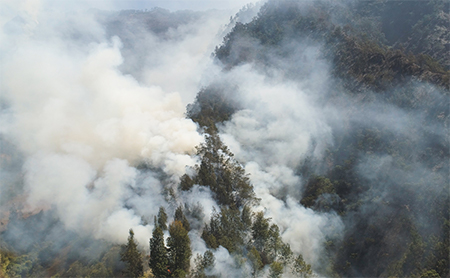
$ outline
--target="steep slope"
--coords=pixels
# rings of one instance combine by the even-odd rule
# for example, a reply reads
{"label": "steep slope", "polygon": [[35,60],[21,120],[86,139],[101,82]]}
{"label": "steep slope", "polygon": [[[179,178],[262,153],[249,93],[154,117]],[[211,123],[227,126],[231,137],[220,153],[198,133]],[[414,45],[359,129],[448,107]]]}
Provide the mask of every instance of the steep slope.
{"label": "steep slope", "polygon": [[[395,276],[448,275],[448,251],[449,196],[448,192],[449,148],[447,137],[449,117],[449,70],[443,50],[448,48],[448,30],[439,19],[448,16],[448,4],[441,1],[413,2],[376,2],[359,1],[355,4],[344,5],[323,1],[308,3],[292,1],[270,1],[261,8],[257,17],[245,24],[238,23],[224,39],[223,44],[216,48],[216,57],[224,67],[224,72],[238,71],[247,66],[271,78],[281,72],[281,82],[305,82],[309,75],[301,68],[310,65],[297,58],[309,54],[304,49],[312,46],[319,50],[318,58],[329,62],[332,91],[326,93],[314,91],[322,99],[321,104],[325,111],[330,104],[345,114],[346,126],[333,125],[334,143],[329,145],[325,157],[318,159],[311,153],[310,157],[297,165],[297,174],[307,180],[299,203],[322,212],[337,211],[347,227],[343,240],[327,242],[328,255],[324,256],[324,265],[329,265],[332,271],[316,270],[326,275],[353,276]],[[233,95],[226,91],[217,98],[218,93],[205,94],[208,90],[216,92],[216,88],[207,89],[198,95],[196,105],[204,108],[189,115],[203,126],[211,126],[204,119],[198,120],[215,106],[215,114],[208,119],[225,127],[220,130],[226,135],[237,121],[220,107],[230,107],[225,111],[233,111],[232,103],[244,93],[238,86],[231,83],[236,88]],[[239,141],[241,150],[247,146],[245,141]],[[241,103],[234,110],[248,109]],[[363,29],[369,21],[374,24],[367,30]],[[434,30],[425,36],[426,30]],[[238,134],[232,134],[238,140]]]}

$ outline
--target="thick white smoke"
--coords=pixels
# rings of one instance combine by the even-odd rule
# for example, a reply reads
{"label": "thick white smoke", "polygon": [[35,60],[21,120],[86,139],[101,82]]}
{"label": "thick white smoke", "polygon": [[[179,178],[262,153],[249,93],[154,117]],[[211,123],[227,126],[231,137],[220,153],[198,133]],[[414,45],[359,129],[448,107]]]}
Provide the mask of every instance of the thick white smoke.
{"label": "thick white smoke", "polygon": [[[162,63],[148,66],[147,85],[143,85],[130,75],[123,75],[119,69],[124,60],[121,54],[122,44],[118,37],[105,37],[104,28],[96,22],[94,13],[42,12],[39,4],[26,1],[18,4],[2,3],[10,13],[3,29],[1,49],[9,55],[2,56],[1,83],[1,96],[5,108],[2,112],[2,136],[15,144],[25,157],[23,169],[28,208],[31,212],[41,208],[54,208],[68,229],[115,242],[124,242],[129,228],[134,228],[137,239],[146,247],[153,227],[141,219],[151,220],[161,205],[167,206],[163,193],[164,185],[151,172],[141,173],[134,167],[145,162],[150,168],[161,169],[175,184],[180,175],[184,174],[186,166],[193,166],[196,161],[194,156],[195,148],[202,140],[202,136],[196,131],[197,125],[184,117],[186,102],[181,99],[183,94],[192,95],[197,88],[190,86],[187,93],[182,91],[183,86],[173,86],[169,88],[163,84],[176,84],[178,80],[187,80],[186,74],[201,76],[199,68],[206,66],[201,61],[210,54],[204,47],[197,50],[197,54],[189,60],[183,59],[183,70],[173,70],[170,66],[176,67],[175,59],[182,55],[189,56],[194,45],[210,45],[218,31],[195,32],[170,45],[166,52],[157,49],[164,44],[150,45],[146,51],[160,53]],[[170,52],[183,54],[169,56]],[[183,29],[172,31],[183,33]],[[166,80],[157,77],[167,76]]]}
{"label": "thick white smoke", "polygon": [[327,237],[338,235],[345,227],[337,214],[318,213],[299,204],[304,182],[296,172],[308,155],[316,159],[322,158],[327,147],[334,142],[329,118],[338,114],[326,106],[319,106],[317,99],[326,94],[328,72],[324,62],[317,58],[309,48],[298,63],[305,63],[305,67],[309,68],[309,76],[300,82],[287,81],[276,71],[269,77],[250,65],[240,66],[228,73],[228,77],[239,89],[239,95],[244,109],[237,112],[221,129],[224,142],[244,165],[254,187],[257,197],[261,199],[259,210],[264,210],[267,217],[271,217],[273,222],[280,227],[283,240],[291,245],[292,250],[297,254],[301,253],[307,262],[318,268],[323,244]]}
{"label": "thick white smoke", "polygon": [[[221,40],[217,36],[229,19],[229,14],[207,13],[198,21],[170,29],[163,40],[154,34],[146,34],[141,40],[144,45],[128,58],[143,60],[144,66],[136,72],[128,68],[131,74],[123,74],[123,42],[117,37],[107,37],[105,29],[96,20],[95,13],[69,13],[57,9],[61,3],[54,6],[50,13],[43,11],[42,6],[49,7],[52,2],[26,1],[15,3],[11,1],[1,4],[9,10],[7,16],[3,16],[0,49],[7,54],[1,57],[1,96],[4,107],[0,119],[2,136],[13,143],[25,157],[23,169],[28,210],[53,208],[67,229],[117,243],[125,242],[128,230],[132,227],[141,246],[147,247],[151,236],[153,216],[161,205],[166,207],[170,216],[176,208],[167,202],[167,188],[175,185],[187,166],[196,164],[195,148],[202,140],[195,123],[185,117],[185,105],[193,101],[199,88],[218,78],[238,85],[244,110],[237,112],[229,123],[222,127],[221,137],[245,166],[261,202],[255,210],[263,209],[268,217],[281,228],[283,240],[290,244],[295,253],[302,253],[308,263],[315,263],[320,255],[321,245],[327,236],[341,229],[342,224],[336,215],[316,213],[303,207],[291,198],[284,201],[277,195],[283,188],[298,198],[304,181],[294,171],[315,144],[313,156],[321,157],[326,145],[332,143],[332,133],[323,112],[315,106],[311,92],[320,91],[328,72],[310,49],[301,57],[305,63],[318,62],[311,69],[311,77],[307,83],[279,82],[280,78],[269,78],[248,66],[238,67],[226,75],[213,65],[209,55]],[[176,193],[181,202],[193,206],[200,204],[204,209],[203,221],[208,223],[213,207],[217,207],[208,190],[195,186],[190,192]],[[251,271],[246,266],[239,269],[234,258],[222,247],[215,251],[217,272],[240,273]],[[205,252],[204,243],[197,234],[190,234],[195,252]],[[163,183],[156,172],[149,169],[160,169],[169,179]],[[136,169],[143,162],[150,168],[143,171]]]}

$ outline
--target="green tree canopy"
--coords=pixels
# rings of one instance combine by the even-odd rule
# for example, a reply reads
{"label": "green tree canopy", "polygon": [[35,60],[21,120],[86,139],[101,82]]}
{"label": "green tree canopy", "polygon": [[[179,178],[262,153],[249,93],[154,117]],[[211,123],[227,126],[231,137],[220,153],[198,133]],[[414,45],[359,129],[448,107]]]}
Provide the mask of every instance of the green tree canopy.
{"label": "green tree canopy", "polygon": [[188,234],[188,232],[180,221],[176,220],[169,225],[169,230],[170,236],[167,241],[167,244],[169,248],[169,268],[172,276],[179,277],[184,277],[188,273],[190,266],[190,260],[192,253],[190,246],[190,240]]}
{"label": "green tree canopy", "polygon": [[123,246],[123,250],[121,254],[121,259],[126,265],[124,272],[125,277],[139,277],[143,276],[143,264],[141,255],[138,249],[137,243],[134,239],[134,233],[132,229],[129,230],[129,235],[127,244]]}
{"label": "green tree canopy", "polygon": [[165,277],[169,276],[168,268],[169,264],[168,259],[168,251],[164,243],[164,236],[163,231],[161,227],[157,226],[153,231],[152,237],[150,240],[150,255],[149,266],[152,270],[152,273],[157,277]]}
{"label": "green tree canopy", "polygon": [[164,231],[165,230],[167,230],[167,219],[168,217],[165,211],[164,207],[161,206],[159,209],[157,221],[158,226]]}
{"label": "green tree canopy", "polygon": [[190,230],[190,225],[183,211],[183,209],[181,205],[176,209],[174,219],[177,221],[181,222],[184,228],[188,231]]}

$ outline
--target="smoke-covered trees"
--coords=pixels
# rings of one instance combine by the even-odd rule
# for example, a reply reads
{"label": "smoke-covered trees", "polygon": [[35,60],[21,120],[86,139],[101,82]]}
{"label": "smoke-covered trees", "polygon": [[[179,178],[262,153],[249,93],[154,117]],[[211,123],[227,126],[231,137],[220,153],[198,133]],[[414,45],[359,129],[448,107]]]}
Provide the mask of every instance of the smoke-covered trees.
{"label": "smoke-covered trees", "polygon": [[202,158],[200,164],[193,169],[195,173],[193,178],[187,175],[181,176],[180,187],[183,190],[189,190],[195,184],[209,187],[214,194],[214,197],[220,206],[228,206],[232,208],[241,208],[245,203],[255,199],[252,185],[250,184],[249,179],[246,175],[245,171],[226,146],[223,144],[215,130],[210,130],[205,136],[205,143],[200,145],[197,149],[197,155]]}
{"label": "smoke-covered trees", "polygon": [[230,119],[231,116],[238,108],[240,104],[231,97],[231,92],[235,88],[229,88],[225,86],[213,85],[201,90],[197,95],[194,103],[187,106],[187,116],[199,124],[208,133],[217,133],[216,123],[223,122]]}
{"label": "smoke-covered trees", "polygon": [[251,240],[250,242],[259,254],[263,265],[270,265],[274,263],[274,271],[280,268],[278,264],[280,264],[284,267],[291,264],[293,254],[289,245],[283,242],[280,236],[280,232],[279,227],[275,224],[270,224],[270,219],[264,217],[263,212],[256,212],[253,223],[251,227]]}
{"label": "smoke-covered trees", "polygon": [[283,272],[283,265],[279,262],[275,261],[270,265],[270,269],[269,276],[271,278],[276,278],[281,277],[281,276]]}
{"label": "smoke-covered trees", "polygon": [[[448,172],[449,168],[449,142],[446,134],[449,121],[448,60],[448,1],[434,0],[418,3],[399,1],[346,1],[349,5],[328,5],[328,1],[268,0],[254,20],[238,23],[216,51],[216,56],[225,66],[217,78],[221,86],[209,85],[198,93],[195,103],[188,107],[187,116],[200,125],[199,131],[206,135],[205,143],[198,147],[197,157],[190,157],[199,164],[191,168],[180,179],[179,192],[171,183],[177,179],[166,164],[150,165],[151,178],[158,178],[164,188],[161,200],[175,214],[169,230],[168,216],[162,206],[159,210],[150,242],[150,259],[148,263],[155,277],[192,275],[197,278],[213,273],[213,253],[227,250],[239,264],[252,267],[253,276],[279,277],[284,273],[298,277],[313,276],[310,258],[320,257],[315,270],[328,277],[376,276],[417,277],[448,277],[450,252]],[[0,277],[28,276],[105,277],[121,276],[124,264],[129,276],[137,276],[129,269],[134,256],[123,254],[123,263],[119,262],[120,246],[109,246],[103,250],[94,245],[92,255],[82,257],[77,250],[90,250],[81,242],[57,243],[52,246],[34,243],[54,238],[54,228],[37,233],[35,229],[15,225],[11,215],[9,220],[2,218],[2,241],[13,231],[20,230],[30,243],[30,249],[20,249],[14,240],[9,242],[12,252],[2,253]],[[328,213],[341,220],[344,232],[334,240],[327,237],[325,246],[314,243],[315,250],[324,250],[317,256],[295,253],[281,238],[292,236],[291,227],[277,226],[278,219],[271,220],[262,212],[254,212],[255,193],[241,163],[251,162],[261,166],[255,174],[278,175],[268,172],[286,164],[299,182],[291,187],[281,179],[275,179],[268,193],[282,205],[289,205],[288,201],[311,214],[322,216]],[[264,82],[282,84],[279,97],[293,102],[294,110],[316,110],[313,119],[306,114],[278,127],[279,134],[261,142],[257,136],[279,116],[254,109],[247,101],[249,96],[264,97],[259,85]],[[221,140],[222,134],[230,131],[244,113],[232,114],[242,108],[263,116],[256,118],[259,126],[245,125],[248,130],[227,134],[237,140],[233,145],[241,144],[240,157],[250,160],[239,162]],[[195,208],[178,206],[194,191],[210,192],[218,205],[208,221],[204,222],[204,215]],[[193,270],[189,265],[188,230],[192,239],[200,233],[209,251],[196,257]],[[330,140],[311,134],[299,149],[290,146],[300,133],[323,128],[332,135]],[[319,61],[319,68],[312,66],[313,77],[304,82],[301,66],[304,58],[309,65]],[[292,141],[277,135],[298,126],[295,121],[305,123],[311,130],[299,128]],[[233,74],[245,74],[250,71],[266,80],[250,78],[234,86]],[[126,191],[143,198],[150,192],[143,186],[130,186]],[[101,186],[98,182],[86,183],[86,194],[94,195]],[[296,98],[303,95],[320,105],[297,105]],[[296,154],[299,162],[285,163],[282,156],[290,151]],[[147,225],[147,215],[156,213],[136,208],[136,215],[142,216],[142,224]],[[138,173],[137,182],[148,173],[133,167],[134,161],[128,166]],[[298,88],[298,94],[284,95],[285,86]],[[256,176],[254,185],[261,188],[267,180]],[[43,223],[24,215],[19,222]],[[49,236],[32,240],[28,231]],[[266,210],[274,217],[278,216],[272,203]],[[10,156],[3,152],[0,156],[3,167]],[[254,82],[258,82],[258,90],[248,95]],[[133,198],[127,199],[126,205],[134,209]],[[127,250],[140,257],[129,242]],[[247,131],[252,140],[246,146]],[[143,157],[131,153],[123,157]],[[302,160],[305,155],[311,155],[311,160]],[[234,71],[233,66],[251,63],[238,68]],[[412,53],[402,50],[401,43]],[[278,154],[282,159],[271,161]],[[358,3],[354,10],[350,2]],[[131,11],[126,18],[134,17]],[[288,118],[290,113],[280,113]]]}
{"label": "smoke-covered trees", "polygon": [[257,249],[260,252],[262,252],[265,244],[267,242],[269,233],[269,219],[265,218],[263,212],[257,212],[254,219],[251,229],[252,238],[253,244]]}
{"label": "smoke-covered trees", "polygon": [[188,232],[190,229],[190,225],[185,215],[184,215],[182,206],[180,206],[176,209],[174,219],[177,221],[181,222],[183,226],[183,228],[187,230]]}
{"label": "smoke-covered trees", "polygon": [[292,268],[292,273],[296,275],[296,277],[307,278],[313,277],[314,276],[310,265],[305,262],[302,255],[300,253],[294,261],[293,270]]}
{"label": "smoke-covered trees", "polygon": [[244,240],[245,234],[244,226],[241,220],[241,215],[239,211],[240,210],[222,207],[220,212],[214,211],[211,217],[210,223],[205,225],[203,230],[202,237],[205,241],[208,247],[217,248],[221,245],[227,249],[231,252],[235,251],[244,244]]}
{"label": "smoke-covered trees", "polygon": [[[198,147],[198,154],[201,158],[201,164],[195,168],[196,174],[193,180],[195,184],[209,187],[213,193],[219,205],[228,206],[232,208],[241,208],[247,202],[255,199],[254,195],[253,188],[241,165],[234,159],[233,155],[220,139],[218,133],[212,132],[205,136],[205,143]],[[189,188],[188,183],[189,179],[185,176],[182,180],[182,188]]]}
{"label": "smoke-covered trees", "polygon": [[123,246],[123,250],[121,254],[121,259],[126,265],[124,272],[125,277],[139,277],[143,276],[143,264],[141,255],[138,249],[137,244],[134,238],[134,233],[132,229],[129,230],[129,235],[127,245]]}
{"label": "smoke-covered trees", "polygon": [[[197,103],[188,108],[190,117],[201,125],[206,130],[205,143],[198,147],[197,155],[201,158],[200,164],[193,168],[193,174],[181,176],[179,187],[183,190],[189,190],[196,184],[209,187],[213,193],[214,198],[220,206],[220,211],[213,211],[209,223],[203,226],[202,237],[208,247],[214,249],[223,246],[232,254],[245,257],[253,269],[253,274],[256,278],[265,265],[270,265],[270,276],[279,278],[285,267],[293,266],[292,252],[288,244],[282,243],[279,227],[274,224],[270,225],[270,219],[265,218],[263,212],[252,214],[251,205],[258,201],[244,169],[234,157],[230,150],[224,145],[219,136],[215,124],[229,117],[224,111],[211,109],[211,106],[226,106],[230,104],[225,98],[215,99],[204,90],[197,96]],[[208,113],[201,112],[206,109]],[[205,103],[200,101],[209,100]]]}
{"label": "smoke-covered trees", "polygon": [[[270,219],[265,218],[263,212],[252,214],[251,205],[258,201],[244,169],[236,159],[227,146],[223,144],[217,132],[216,123],[226,120],[237,107],[233,109],[215,110],[211,108],[215,106],[226,107],[232,103],[222,96],[215,99],[219,94],[207,94],[208,91],[201,91],[197,97],[196,103],[188,108],[188,115],[202,126],[206,132],[205,143],[200,145],[197,149],[197,154],[201,159],[200,164],[193,168],[194,175],[183,175],[180,180],[180,190],[189,190],[196,184],[209,187],[213,193],[215,199],[220,206],[220,211],[213,211],[209,223],[204,225],[202,237],[208,247],[214,249],[222,246],[227,249],[230,253],[245,257],[253,269],[253,276],[257,278],[264,266],[270,265],[270,277],[279,277],[283,271],[285,267],[293,268],[292,252],[288,244],[282,242],[278,225],[270,224]],[[198,256],[197,261],[202,260]]]}
{"label": "smoke-covered trees", "polygon": [[[260,211],[252,215],[250,208],[245,205],[241,212],[223,206],[220,212],[214,212],[211,217],[209,224],[206,224],[203,230],[202,237],[209,248],[215,249],[221,246],[225,247],[230,253],[243,255],[248,261],[252,269],[253,276],[257,277],[265,266],[269,265],[271,269],[271,275],[278,278],[281,272],[286,268],[294,270],[296,267],[296,263],[289,245],[283,242],[280,236],[280,228],[275,224],[270,224],[270,219],[264,217],[264,213]],[[307,270],[303,269],[304,273],[312,274],[311,266],[303,261],[301,256],[302,267],[307,267]]]}
{"label": "smoke-covered trees", "polygon": [[197,254],[196,258],[194,260],[195,266],[192,273],[192,277],[195,278],[211,278],[215,276],[207,275],[207,272],[212,270],[214,266],[215,262],[215,258],[213,253],[209,250],[207,250],[203,255],[203,257],[201,254]]}

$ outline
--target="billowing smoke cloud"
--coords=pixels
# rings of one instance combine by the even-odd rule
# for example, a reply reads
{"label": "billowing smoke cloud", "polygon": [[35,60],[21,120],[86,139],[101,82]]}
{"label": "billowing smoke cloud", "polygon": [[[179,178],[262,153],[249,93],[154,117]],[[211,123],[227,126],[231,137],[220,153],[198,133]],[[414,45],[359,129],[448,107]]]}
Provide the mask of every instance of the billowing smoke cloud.
{"label": "billowing smoke cloud", "polygon": [[[203,208],[203,214],[197,226],[209,221],[213,207],[217,207],[208,190],[195,186],[189,192],[175,193],[178,201],[169,204],[168,188],[173,188],[187,167],[196,164],[195,148],[202,140],[195,124],[184,116],[186,103],[192,102],[199,88],[219,79],[237,84],[242,95],[243,110],[238,112],[223,128],[222,137],[246,167],[261,203],[255,210],[263,209],[281,229],[283,239],[292,246],[294,253],[303,253],[308,263],[317,261],[326,236],[341,229],[339,218],[332,214],[319,214],[304,208],[293,199],[300,197],[303,181],[294,170],[310,152],[314,140],[314,153],[318,158],[326,145],[333,141],[330,129],[319,110],[313,106],[310,93],[323,87],[317,79],[327,73],[323,62],[318,62],[314,48],[307,48],[300,58],[316,62],[309,72],[314,80],[300,85],[294,82],[275,82],[264,74],[245,65],[225,75],[210,59],[210,53],[219,42],[229,15],[216,12],[205,13],[188,22],[167,30],[163,36],[146,31],[145,26],[134,26],[135,32],[121,33],[122,37],[108,36],[118,30],[104,28],[97,20],[98,14],[81,12],[70,14],[56,10],[44,13],[36,3],[33,10],[23,10],[19,18],[9,20],[2,36],[8,39],[1,46],[9,55],[2,58],[2,100],[5,104],[2,113],[2,137],[13,143],[25,157],[22,169],[24,176],[23,193],[26,197],[26,210],[53,209],[68,230],[117,243],[125,241],[128,228],[133,228],[141,246],[147,247],[153,225],[153,217],[160,206],[164,206],[172,216],[177,204]],[[215,251],[216,267],[214,271],[236,273],[250,272],[250,268],[239,266],[224,248]],[[194,252],[204,253],[205,247],[197,234],[191,234]]]}
{"label": "billowing smoke cloud", "polygon": [[[2,201],[2,210],[10,209],[14,198],[25,199],[23,211],[33,213],[42,209],[52,211],[69,231],[116,243],[124,243],[129,228],[133,228],[140,245],[147,248],[153,225],[153,217],[161,206],[166,208],[170,221],[177,205],[185,205],[187,210],[195,210],[197,214],[189,219],[193,228],[189,233],[194,254],[203,254],[207,249],[198,230],[210,220],[213,209],[218,207],[209,189],[195,185],[188,192],[177,192],[176,187],[187,166],[196,165],[195,147],[203,141],[195,123],[185,117],[186,105],[193,102],[198,89],[211,84],[227,84],[228,88],[237,88],[234,96],[241,109],[219,128],[221,138],[245,167],[260,201],[253,211],[263,211],[280,229],[282,239],[316,269],[320,269],[324,241],[342,237],[345,222],[334,212],[317,212],[300,204],[306,181],[300,170],[306,159],[333,164],[325,159],[328,149],[336,145],[336,137],[353,132],[353,126],[371,126],[404,137],[415,147],[426,148],[429,142],[420,138],[421,133],[434,134],[438,141],[445,137],[440,124],[422,125],[428,115],[414,114],[393,105],[388,107],[382,100],[363,103],[335,92],[341,89],[333,83],[328,62],[321,55],[321,45],[306,40],[284,41],[277,53],[251,40],[242,40],[242,45],[266,53],[266,65],[247,63],[224,71],[219,62],[215,65],[210,56],[215,46],[221,42],[230,14],[215,11],[193,14],[178,14],[181,23],[175,26],[163,26],[161,33],[148,31],[145,24],[120,29],[109,21],[110,14],[91,11],[67,13],[73,3],[55,5],[50,9],[52,1],[4,1],[0,18],[3,29],[0,33],[1,67],[1,106],[0,123],[2,158],[9,163],[0,164]],[[401,181],[406,184],[413,183],[420,174],[433,178],[440,168],[430,170],[418,161],[412,170],[405,170],[393,162],[393,155],[359,154],[364,157],[356,168],[361,177],[370,185],[375,185],[364,199],[391,194],[396,186],[393,180],[405,175]],[[214,253],[217,262],[212,274],[228,273],[230,278],[251,274],[250,265],[240,265],[225,248],[219,247]],[[448,98],[428,87],[417,95],[435,94],[447,104]],[[325,167],[318,162],[316,172],[321,173]],[[439,186],[427,190],[438,195]],[[248,21],[254,15],[252,10],[243,20]],[[110,7],[117,7],[118,1],[112,1]],[[373,211],[373,207],[365,206],[366,211]],[[419,153],[413,159],[419,161]]]}
{"label": "billowing smoke cloud", "polygon": [[[261,200],[259,209],[264,211],[280,228],[283,240],[288,243],[296,254],[302,253],[306,261],[319,268],[319,262],[325,239],[339,236],[344,227],[340,217],[334,213],[318,213],[299,204],[304,188],[305,181],[298,171],[308,156],[318,161],[323,159],[325,150],[333,144],[333,123],[342,116],[333,108],[323,104],[322,99],[328,92],[329,86],[332,82],[326,61],[319,57],[320,46],[307,43],[286,43],[285,49],[295,50],[293,56],[285,60],[269,55],[271,62],[269,68],[251,64],[234,67],[227,75],[226,80],[238,87],[237,95],[243,109],[235,113],[230,121],[221,126],[221,136],[239,161],[243,162],[255,188],[255,192]],[[285,72],[298,72],[297,79],[287,79]]]}
{"label": "billowing smoke cloud", "polygon": [[[152,215],[156,215],[159,205],[168,206],[164,195],[167,187],[175,186],[180,175],[184,174],[186,166],[192,166],[196,163],[195,148],[203,139],[197,131],[197,125],[185,117],[185,104],[183,94],[192,96],[197,89],[194,85],[186,86],[186,80],[195,75],[201,76],[201,69],[205,66],[204,57],[209,57],[210,53],[204,46],[194,49],[194,45],[209,45],[216,39],[218,20],[205,19],[196,26],[208,26],[211,30],[197,30],[194,24],[170,31],[177,41],[164,42],[151,33],[146,34],[149,49],[138,54],[147,58],[146,52],[161,57],[158,63],[150,59],[145,75],[148,82],[140,83],[133,76],[121,73],[120,66],[125,62],[121,52],[124,47],[120,38],[106,36],[105,28],[96,21],[97,14],[93,12],[79,12],[71,14],[54,10],[47,13],[40,10],[38,3],[28,8],[29,1],[19,4],[4,3],[16,17],[10,17],[3,28],[1,49],[8,54],[2,57],[1,95],[3,104],[2,115],[2,141],[13,142],[18,151],[25,157],[22,169],[24,176],[23,193],[17,184],[3,184],[2,193],[9,190],[15,185],[16,195],[27,195],[27,211],[54,208],[67,229],[114,242],[124,242],[129,228],[133,228],[140,243],[147,247],[152,228]],[[137,170],[140,164],[149,169],[158,169],[168,178],[163,185],[156,172]],[[193,31],[188,35],[180,37],[188,29]],[[180,86],[168,86],[179,82]],[[181,65],[174,62],[180,59]]]}
{"label": "billowing smoke cloud", "polygon": [[[388,102],[382,96],[366,91],[364,100],[350,95],[330,74],[330,64],[322,55],[321,43],[313,43],[308,39],[300,38],[296,41],[286,41],[275,47],[262,46],[257,42],[244,37],[236,40],[231,49],[231,64],[234,50],[236,57],[246,56],[248,63],[235,66],[224,74],[224,81],[238,88],[233,97],[237,98],[242,108],[220,127],[221,137],[244,165],[254,186],[257,197],[261,198],[260,207],[280,227],[283,240],[290,244],[294,252],[303,254],[306,260],[318,271],[325,269],[321,261],[324,242],[329,239],[339,242],[345,231],[352,231],[358,237],[358,231],[354,223],[370,217],[376,210],[379,215],[396,214],[396,206],[402,206],[408,210],[413,206],[417,208],[414,213],[418,226],[437,227],[436,220],[427,219],[418,209],[442,195],[443,185],[448,184],[448,176],[444,174],[448,166],[443,158],[448,145],[443,122],[449,110],[441,105],[449,102],[442,90],[425,83],[405,82],[402,88],[393,88],[384,93],[400,100]],[[332,161],[328,152],[341,144],[343,159],[351,159],[349,151],[345,149],[341,138],[354,136],[364,128],[372,130],[381,142],[373,142],[368,151],[358,151],[356,173],[362,178],[361,185],[370,188],[361,198],[365,203],[361,209],[359,218],[353,218],[353,214],[342,218],[335,212],[318,212],[301,206],[298,201],[302,199],[306,181],[302,175],[302,168],[308,160],[315,174],[330,175],[330,169],[346,161]],[[382,146],[394,137],[404,141],[410,161],[406,169],[399,154],[389,154],[381,152]],[[317,202],[322,201],[336,204],[340,202],[339,195],[324,195]],[[405,108],[402,102],[406,91],[413,96],[412,109]],[[420,107],[425,104],[433,107],[433,113]],[[426,179],[435,180],[426,187],[422,186]],[[256,50],[249,53],[244,50],[249,47]],[[435,158],[429,157],[435,148]],[[425,201],[420,196],[427,196]],[[392,204],[392,208],[384,204]]]}

